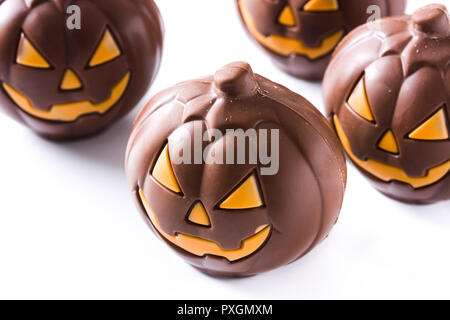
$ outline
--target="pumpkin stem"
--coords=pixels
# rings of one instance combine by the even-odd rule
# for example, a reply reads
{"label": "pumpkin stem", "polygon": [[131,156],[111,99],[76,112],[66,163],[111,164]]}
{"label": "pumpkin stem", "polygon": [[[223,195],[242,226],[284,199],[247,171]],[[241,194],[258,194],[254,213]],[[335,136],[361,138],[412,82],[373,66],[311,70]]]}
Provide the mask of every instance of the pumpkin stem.
{"label": "pumpkin stem", "polygon": [[419,31],[427,34],[433,37],[439,38],[443,38],[450,37],[450,18],[446,8],[444,5],[436,4],[432,4],[419,9],[414,12],[412,18],[414,23]]}
{"label": "pumpkin stem", "polygon": [[216,72],[214,78],[214,85],[217,93],[232,98],[240,98],[254,95],[257,91],[258,85],[253,72],[249,64],[244,62],[234,62],[223,67]]}

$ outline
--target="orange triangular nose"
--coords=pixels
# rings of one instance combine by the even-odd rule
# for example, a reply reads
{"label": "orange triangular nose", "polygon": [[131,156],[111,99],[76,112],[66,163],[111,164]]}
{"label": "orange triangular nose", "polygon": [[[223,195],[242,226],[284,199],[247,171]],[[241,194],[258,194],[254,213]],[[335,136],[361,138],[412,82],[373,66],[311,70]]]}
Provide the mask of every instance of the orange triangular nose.
{"label": "orange triangular nose", "polygon": [[203,205],[199,200],[192,208],[187,217],[188,221],[189,221],[195,224],[208,227],[211,226],[210,220],[206,211],[206,210]]}
{"label": "orange triangular nose", "polygon": [[288,4],[283,10],[280,15],[279,17],[279,21],[282,25],[291,26],[295,26],[296,24],[296,22],[294,14],[290,6]]}
{"label": "orange triangular nose", "polygon": [[78,76],[70,69],[67,69],[64,74],[60,87],[61,90],[76,90],[81,88],[82,87],[82,83]]}
{"label": "orange triangular nose", "polygon": [[378,145],[379,148],[385,151],[396,154],[399,152],[398,145],[395,139],[395,137],[392,131],[388,130],[381,139]]}

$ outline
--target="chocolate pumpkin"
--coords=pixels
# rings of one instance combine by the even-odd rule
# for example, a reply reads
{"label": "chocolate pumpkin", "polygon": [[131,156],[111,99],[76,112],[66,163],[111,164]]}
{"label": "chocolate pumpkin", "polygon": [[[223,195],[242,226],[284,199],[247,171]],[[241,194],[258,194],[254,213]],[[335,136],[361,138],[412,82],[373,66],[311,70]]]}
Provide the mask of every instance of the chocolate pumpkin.
{"label": "chocolate pumpkin", "polygon": [[[211,275],[233,277],[249,276],[287,264],[303,256],[325,238],[337,219],[342,202],[346,179],[345,159],[338,140],[324,117],[304,98],[252,72],[248,64],[239,62],[228,65],[216,72],[215,76],[181,83],[156,95],[139,114],[130,138],[126,159],[126,167],[129,183],[138,205],[156,234],[193,266]],[[230,151],[234,160],[239,153],[237,144],[231,143],[235,138],[230,130],[240,130],[244,132],[255,129],[254,139],[260,147],[264,132],[275,130],[279,132],[278,140],[271,136],[267,141],[272,153],[279,149],[278,171],[273,174],[262,174],[267,163],[259,159],[253,163],[249,136],[246,146],[247,153],[241,160],[223,163],[215,161],[178,161],[181,146],[188,146],[183,155],[200,153],[210,160]],[[208,138],[199,142],[195,137],[204,137]],[[217,138],[217,132],[222,133],[223,138]]]}
{"label": "chocolate pumpkin", "polygon": [[[42,136],[54,139],[73,139],[98,132],[129,112],[146,92],[155,76],[160,61],[162,41],[162,27],[158,9],[152,0],[129,1],[125,0],[2,0],[0,4],[0,107],[15,119],[25,124]],[[69,16],[67,10],[69,6],[78,6],[81,24],[79,29],[70,29],[66,23]]]}
{"label": "chocolate pumpkin", "polygon": [[449,137],[450,109],[450,18],[444,5],[431,5],[418,10],[411,16],[388,18],[359,27],[343,41],[336,51],[324,78],[324,94],[327,107],[327,113],[339,136],[349,157],[359,170],[365,174],[379,191],[398,200],[416,203],[429,203],[450,198],[450,141]]}
{"label": "chocolate pumpkin", "polygon": [[330,60],[332,52],[344,35],[357,26],[363,24],[374,14],[378,14],[382,17],[398,14],[404,11],[406,0],[236,0],[238,5],[240,14],[245,26],[251,37],[255,39],[270,56],[277,66],[286,72],[297,77],[315,80],[321,79]]}

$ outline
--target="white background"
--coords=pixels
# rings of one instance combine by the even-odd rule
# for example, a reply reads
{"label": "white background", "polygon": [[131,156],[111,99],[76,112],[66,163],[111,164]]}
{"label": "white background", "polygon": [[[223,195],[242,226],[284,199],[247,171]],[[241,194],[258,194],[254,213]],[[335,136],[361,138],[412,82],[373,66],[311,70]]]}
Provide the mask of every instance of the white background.
{"label": "white background", "polygon": [[[123,167],[124,152],[130,128],[141,103],[135,112],[101,135],[88,140],[63,144],[46,141],[2,115],[0,121],[0,298],[74,298],[233,299],[392,298],[450,298],[450,201],[428,206],[407,205],[389,199],[376,192],[353,167],[349,166],[348,187],[340,219],[327,240],[298,262],[271,272],[246,279],[234,280],[215,279],[199,273],[178,257],[154,236],[136,209],[128,188]],[[279,72],[245,34],[237,17],[234,0],[158,0],[165,21],[166,38],[163,64],[157,79],[148,96],[178,82],[210,74],[223,65],[236,60],[250,61],[255,71],[305,96],[322,111],[324,110],[320,84],[302,81]],[[408,12],[430,1],[410,0]]]}

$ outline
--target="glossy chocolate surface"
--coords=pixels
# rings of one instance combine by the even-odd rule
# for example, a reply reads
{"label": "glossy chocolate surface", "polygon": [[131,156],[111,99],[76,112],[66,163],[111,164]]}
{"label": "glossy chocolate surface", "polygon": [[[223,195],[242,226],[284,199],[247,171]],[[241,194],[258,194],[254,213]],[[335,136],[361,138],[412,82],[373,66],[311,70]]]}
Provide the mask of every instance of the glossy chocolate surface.
{"label": "glossy chocolate surface", "polygon": [[[336,221],[341,207],[346,181],[346,168],[344,154],[337,138],[328,122],[306,99],[281,86],[253,72],[248,64],[238,61],[222,68],[213,76],[181,83],[154,96],[138,116],[130,138],[126,158],[126,168],[129,184],[140,209],[157,235],[189,263],[204,272],[215,276],[240,277],[253,275],[279,267],[299,259],[324,239]],[[231,129],[258,130],[257,141],[262,139],[259,129],[279,131],[279,171],[274,175],[262,175],[260,170],[268,165],[260,160],[251,165],[248,152],[244,164],[212,163],[189,164],[172,161],[177,155],[179,145],[186,146],[194,154],[195,126],[201,129],[201,133],[214,129],[224,134]],[[225,138],[214,140],[208,152],[208,157],[229,149]],[[231,197],[246,189],[246,196]],[[270,150],[274,151],[271,144],[273,137],[269,135]]]}
{"label": "glossy chocolate surface", "polygon": [[450,141],[449,137],[450,123],[450,19],[446,7],[442,5],[430,5],[416,11],[413,15],[388,18],[359,27],[343,40],[337,49],[324,78],[324,95],[329,119],[335,125],[349,157],[378,190],[391,197],[402,201],[416,203],[430,203],[442,200],[450,199]]}
{"label": "glossy chocolate surface", "polygon": [[[86,1],[76,0],[1,0],[0,5],[0,108],[14,119],[28,126],[38,134],[51,139],[61,140],[78,138],[99,132],[129,112],[138,102],[148,89],[154,78],[159,66],[162,48],[162,24],[158,10],[153,0],[90,0]],[[78,27],[69,20],[73,14],[78,14],[81,22]]]}

